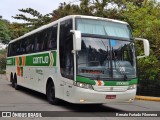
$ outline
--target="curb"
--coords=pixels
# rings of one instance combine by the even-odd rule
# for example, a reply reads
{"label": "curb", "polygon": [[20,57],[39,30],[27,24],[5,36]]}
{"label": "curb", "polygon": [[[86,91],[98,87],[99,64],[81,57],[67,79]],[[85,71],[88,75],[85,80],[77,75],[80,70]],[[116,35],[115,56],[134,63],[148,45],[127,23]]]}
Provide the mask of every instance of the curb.
{"label": "curb", "polygon": [[151,101],[155,101],[160,102],[160,97],[156,97],[144,96],[136,96],[135,99],[138,100],[142,100]]}

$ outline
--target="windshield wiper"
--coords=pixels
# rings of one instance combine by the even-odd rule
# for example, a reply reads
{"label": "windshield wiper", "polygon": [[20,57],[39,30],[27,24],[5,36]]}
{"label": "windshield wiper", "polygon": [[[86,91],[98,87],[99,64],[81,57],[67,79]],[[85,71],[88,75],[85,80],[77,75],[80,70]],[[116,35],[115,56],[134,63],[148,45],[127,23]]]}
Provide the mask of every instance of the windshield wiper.
{"label": "windshield wiper", "polygon": [[[122,66],[116,57],[114,51],[113,50],[113,46],[112,48],[112,52],[114,56],[113,55],[114,59],[115,67],[118,71],[120,74],[124,76],[124,80],[126,81],[128,79],[126,74],[124,70],[123,72],[123,67]],[[121,70],[116,67],[116,62],[119,68],[121,68]]]}

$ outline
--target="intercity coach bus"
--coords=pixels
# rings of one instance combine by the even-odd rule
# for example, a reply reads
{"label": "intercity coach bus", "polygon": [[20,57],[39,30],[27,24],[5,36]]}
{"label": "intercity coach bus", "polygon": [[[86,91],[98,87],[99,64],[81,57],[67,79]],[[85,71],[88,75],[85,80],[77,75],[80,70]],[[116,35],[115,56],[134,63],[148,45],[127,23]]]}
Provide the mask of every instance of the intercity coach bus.
{"label": "intercity coach bus", "polygon": [[138,56],[139,58],[149,56],[149,44],[148,40],[140,38],[133,38],[129,24],[125,22],[116,20],[98,17],[75,15],[70,15],[36,29],[14,40],[10,41],[8,48],[6,72],[7,78],[15,89],[17,89],[21,86],[46,94],[49,103],[53,104],[57,104],[60,99],[73,103],[90,103],[101,104],[111,102],[121,102],[134,99],[136,94],[137,79],[136,56],[134,39],[139,40],[143,42],[144,54],[143,56]]}

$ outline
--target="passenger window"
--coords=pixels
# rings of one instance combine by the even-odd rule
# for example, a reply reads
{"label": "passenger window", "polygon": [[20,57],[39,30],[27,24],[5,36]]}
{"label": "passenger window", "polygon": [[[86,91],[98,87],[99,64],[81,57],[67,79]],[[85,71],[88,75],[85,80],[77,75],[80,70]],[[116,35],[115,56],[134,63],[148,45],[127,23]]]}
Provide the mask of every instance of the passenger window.
{"label": "passenger window", "polygon": [[26,44],[26,53],[29,53],[27,54],[32,53],[33,53],[35,48],[35,42],[33,34],[32,36],[28,37],[25,44]]}
{"label": "passenger window", "polygon": [[49,33],[49,38],[47,46],[48,46],[48,50],[56,50],[57,48],[57,31],[58,25],[56,25],[50,28],[50,33],[49,31],[50,35]]}
{"label": "passenger window", "polygon": [[26,41],[25,43],[26,39],[22,39],[21,46],[21,54],[26,54],[27,53],[26,48]]}
{"label": "passenger window", "polygon": [[36,49],[37,52],[43,51],[44,47],[44,35],[43,30],[41,33],[40,31],[37,35]]}

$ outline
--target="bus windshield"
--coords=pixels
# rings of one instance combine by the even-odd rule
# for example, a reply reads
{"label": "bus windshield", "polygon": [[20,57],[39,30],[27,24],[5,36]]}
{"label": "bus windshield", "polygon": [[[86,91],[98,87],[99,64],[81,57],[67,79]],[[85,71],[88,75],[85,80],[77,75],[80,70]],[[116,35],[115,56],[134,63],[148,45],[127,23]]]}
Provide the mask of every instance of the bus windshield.
{"label": "bus windshield", "polygon": [[[115,79],[125,79],[123,80],[129,79],[136,78],[136,65],[135,50],[133,41],[131,40],[132,36],[128,27],[127,24],[124,24],[111,22],[99,20],[81,19],[77,19],[77,25],[76,23],[77,30],[81,31],[82,35],[82,46],[81,51],[77,52],[77,75],[99,80],[100,79],[108,80]],[[111,38],[109,37],[107,36],[111,36]],[[101,37],[98,36],[100,35]]]}
{"label": "bus windshield", "polygon": [[109,79],[113,78],[114,79],[118,79],[135,78],[136,76],[136,69],[135,54],[134,45],[132,42],[128,41],[114,40],[98,38],[86,37],[82,37],[82,47],[81,51],[78,52],[77,59],[78,70],[77,73],[78,75],[95,79],[105,79],[109,78]]}
{"label": "bus windshield", "polygon": [[109,21],[95,20],[91,19],[87,19],[77,18],[76,20],[76,24],[77,30],[81,31],[82,35],[83,34],[98,35],[112,37],[117,37],[127,39],[132,39],[132,35],[130,31],[129,25],[127,24],[125,24]]}

